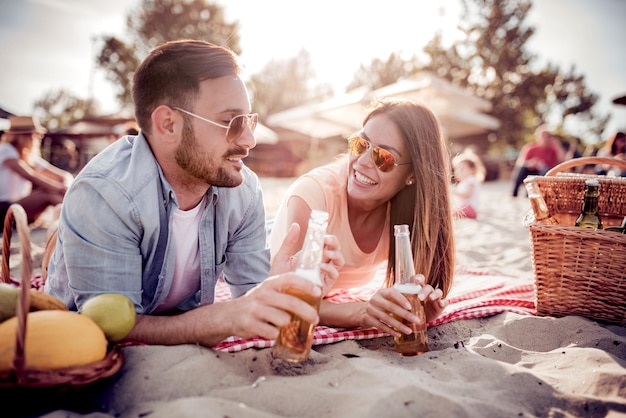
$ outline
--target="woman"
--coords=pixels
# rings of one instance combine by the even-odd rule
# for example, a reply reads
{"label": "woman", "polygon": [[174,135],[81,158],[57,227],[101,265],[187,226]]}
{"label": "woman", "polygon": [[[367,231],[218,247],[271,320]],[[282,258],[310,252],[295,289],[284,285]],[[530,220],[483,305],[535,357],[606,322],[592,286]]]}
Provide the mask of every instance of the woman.
{"label": "woman", "polygon": [[[425,276],[425,285],[420,294],[421,300],[426,300],[427,321],[432,321],[440,315],[447,303],[444,298],[451,288],[454,266],[454,249],[449,184],[450,174],[448,154],[437,119],[427,107],[409,100],[387,99],[375,105],[365,119],[363,129],[348,139],[349,154],[328,165],[317,168],[299,178],[288,190],[278,211],[270,237],[272,252],[276,250],[292,223],[298,223],[301,230],[305,231],[311,210],[317,209],[329,211],[328,233],[338,237],[345,262],[331,291],[364,286],[371,282],[382,264],[395,258],[393,226],[397,224],[408,224],[411,232],[411,242],[416,272]],[[385,284],[369,301],[339,304],[323,301],[320,310],[320,323],[329,326],[349,328],[356,327],[375,327],[394,336],[400,336],[399,331],[409,335],[410,329],[392,317],[391,312],[411,322],[419,322],[408,310],[408,300],[393,287],[393,262],[387,264]],[[305,237],[301,233],[300,246]]]}
{"label": "woman", "polygon": [[[597,155],[599,157],[616,158],[626,160],[626,135],[622,132],[616,132],[608,139],[604,147],[600,149]],[[619,177],[620,176],[626,176],[626,172],[622,172],[620,166],[602,164],[597,166],[596,167],[596,174],[601,175],[607,175]]]}
{"label": "woman", "polygon": [[60,206],[68,186],[73,178],[71,174],[54,166],[42,158],[40,152],[40,143],[46,131],[35,118],[23,116],[10,116],[10,129],[4,133],[0,142],[0,207],[0,217],[2,221],[10,204],[19,203],[24,209],[27,215],[29,224],[33,222],[50,206]]}

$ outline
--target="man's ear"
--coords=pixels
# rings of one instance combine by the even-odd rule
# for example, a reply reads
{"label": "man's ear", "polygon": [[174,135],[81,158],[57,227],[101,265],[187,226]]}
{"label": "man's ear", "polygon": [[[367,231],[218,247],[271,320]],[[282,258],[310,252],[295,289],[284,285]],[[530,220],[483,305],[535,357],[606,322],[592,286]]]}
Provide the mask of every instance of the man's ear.
{"label": "man's ear", "polygon": [[177,112],[170,107],[165,105],[160,105],[151,113],[152,131],[152,135],[156,135],[164,140],[176,141],[181,137],[183,125],[183,119],[179,112]]}

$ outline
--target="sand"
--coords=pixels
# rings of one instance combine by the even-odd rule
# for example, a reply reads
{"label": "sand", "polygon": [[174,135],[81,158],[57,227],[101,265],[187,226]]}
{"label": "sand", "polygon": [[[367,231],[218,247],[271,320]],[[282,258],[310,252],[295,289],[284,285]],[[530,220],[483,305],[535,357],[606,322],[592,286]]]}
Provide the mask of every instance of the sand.
{"label": "sand", "polygon": [[[236,352],[223,352],[192,345],[174,347],[134,346],[124,348],[125,361],[122,370],[112,378],[79,390],[30,392],[31,402],[20,400],[5,390],[3,416],[11,404],[19,408],[15,416],[78,417],[413,417],[626,417],[626,328],[576,316],[557,318],[505,311],[494,315],[450,322],[428,328],[430,352],[417,357],[402,357],[393,351],[393,340],[389,337],[346,341],[315,346],[306,362],[290,366],[273,359],[270,348],[251,348]],[[514,286],[534,283],[529,234],[520,221],[530,206],[524,197],[510,198],[510,182],[487,182],[483,187],[478,220],[455,220],[458,267],[484,273],[475,285],[482,286],[492,280]],[[290,180],[263,178],[268,216],[274,216],[279,201]],[[35,259],[41,251],[43,230],[33,231]],[[17,255],[12,254],[12,271],[16,271]]]}

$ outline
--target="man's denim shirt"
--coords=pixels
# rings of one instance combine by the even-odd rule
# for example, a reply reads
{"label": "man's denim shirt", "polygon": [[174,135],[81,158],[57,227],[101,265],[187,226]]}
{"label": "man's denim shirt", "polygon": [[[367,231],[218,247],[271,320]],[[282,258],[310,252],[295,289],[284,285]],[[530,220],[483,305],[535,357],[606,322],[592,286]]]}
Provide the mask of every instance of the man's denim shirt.
{"label": "man's denim shirt", "polygon": [[[178,206],[175,193],[166,179],[152,153],[146,138],[141,133],[137,136],[124,136],[94,157],[79,174],[65,197],[62,209],[56,250],[50,263],[45,291],[59,298],[74,310],[79,310],[84,302],[95,294],[111,292],[121,293],[131,298],[139,314],[151,314],[165,298],[172,284],[175,262],[175,250],[171,233],[172,213]],[[257,176],[245,166],[243,185],[232,188],[211,187],[204,200],[206,207],[201,219],[199,232],[201,287],[198,293],[177,308],[184,310],[213,302],[216,282],[221,276],[230,285],[232,296],[237,298],[266,278],[269,271],[269,248],[266,241],[265,214],[262,193]]]}

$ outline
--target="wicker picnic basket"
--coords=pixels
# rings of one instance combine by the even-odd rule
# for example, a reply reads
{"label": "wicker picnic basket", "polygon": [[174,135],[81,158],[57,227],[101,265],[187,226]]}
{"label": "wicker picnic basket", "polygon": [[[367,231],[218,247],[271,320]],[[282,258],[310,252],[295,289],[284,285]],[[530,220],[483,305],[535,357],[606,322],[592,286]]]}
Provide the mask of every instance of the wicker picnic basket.
{"label": "wicker picnic basket", "polygon": [[589,164],[611,164],[626,167],[626,161],[595,157],[584,157],[571,160],[556,166],[545,175],[537,178],[537,182],[551,214],[559,221],[559,225],[529,225],[536,294],[536,307],[538,315],[559,317],[567,315],[578,315],[609,324],[626,325],[626,234],[601,230],[593,230],[574,226],[574,222],[582,207],[586,178],[597,178],[600,184],[598,203],[604,227],[619,225],[626,214],[626,178],[570,173],[568,169]]}
{"label": "wicker picnic basket", "polygon": [[121,367],[123,363],[123,353],[118,345],[109,345],[105,359],[87,365],[51,370],[36,369],[27,367],[25,363],[25,347],[28,316],[30,305],[30,280],[32,274],[31,244],[25,211],[19,204],[14,204],[9,207],[4,224],[2,252],[2,281],[10,284],[10,271],[9,266],[11,234],[14,226],[18,234],[21,254],[21,272],[20,289],[17,307],[18,329],[16,335],[15,353],[12,370],[0,371],[0,389],[43,388],[78,388],[115,374]]}

